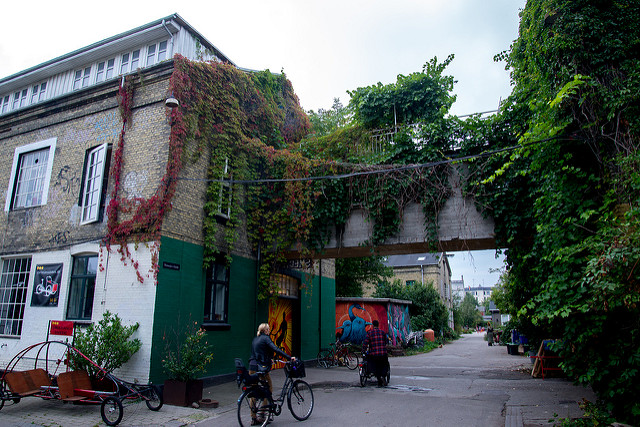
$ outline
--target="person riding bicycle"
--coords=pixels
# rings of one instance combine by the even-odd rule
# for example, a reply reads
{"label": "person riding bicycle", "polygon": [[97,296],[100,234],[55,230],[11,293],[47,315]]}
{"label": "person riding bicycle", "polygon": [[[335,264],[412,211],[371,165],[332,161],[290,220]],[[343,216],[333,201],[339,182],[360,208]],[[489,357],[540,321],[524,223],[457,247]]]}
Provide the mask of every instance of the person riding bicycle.
{"label": "person riding bicycle", "polygon": [[[252,374],[257,372],[263,375],[268,384],[270,393],[273,392],[272,380],[269,373],[272,366],[274,353],[279,355],[290,361],[295,361],[296,358],[288,355],[274,344],[270,337],[270,327],[268,323],[263,323],[258,326],[257,335],[252,341],[251,356],[249,360],[249,373]],[[260,420],[260,414],[252,414],[252,425],[260,425],[264,420]]]}
{"label": "person riding bicycle", "polygon": [[369,330],[363,344],[363,350],[366,354],[367,361],[378,381],[378,386],[383,386],[383,378],[387,375],[388,359],[386,346],[387,344],[387,334],[379,328],[379,324],[378,320],[372,320],[373,328]]}

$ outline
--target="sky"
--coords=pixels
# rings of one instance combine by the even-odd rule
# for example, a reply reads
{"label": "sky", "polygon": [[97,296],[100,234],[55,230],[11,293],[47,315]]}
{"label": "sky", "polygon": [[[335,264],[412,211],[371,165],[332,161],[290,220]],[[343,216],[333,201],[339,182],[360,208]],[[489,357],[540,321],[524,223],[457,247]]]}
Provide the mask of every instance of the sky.
{"label": "sky", "polygon": [[[177,13],[238,66],[256,70],[283,71],[291,81],[304,110],[329,109],[336,97],[346,105],[349,97],[347,92],[361,87],[395,82],[398,74],[405,75],[420,71],[425,63],[435,56],[441,63],[450,53],[456,56],[444,72],[458,80],[453,89],[457,97],[450,113],[461,115],[495,110],[510,93],[510,79],[504,63],[493,62],[494,55],[508,49],[517,36],[520,10],[524,7],[526,0],[267,0],[154,1],[146,2],[115,0],[93,4],[77,1],[32,1],[8,1],[3,4],[3,37],[0,42],[0,78],[7,76],[120,33],[172,14]],[[463,254],[450,258],[453,279],[459,279],[463,268],[465,281],[489,286],[497,282],[497,274],[488,275],[486,265],[498,268],[501,263],[493,259],[493,250],[491,256]]]}

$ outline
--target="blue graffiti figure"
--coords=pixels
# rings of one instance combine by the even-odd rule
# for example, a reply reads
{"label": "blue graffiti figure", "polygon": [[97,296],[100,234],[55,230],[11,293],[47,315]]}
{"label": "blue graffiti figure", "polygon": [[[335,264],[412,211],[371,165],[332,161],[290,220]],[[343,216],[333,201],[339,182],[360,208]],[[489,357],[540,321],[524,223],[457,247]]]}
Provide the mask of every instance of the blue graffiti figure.
{"label": "blue graffiti figure", "polygon": [[[371,324],[370,322],[366,322],[364,318],[357,316],[352,312],[354,308],[365,310],[360,305],[354,304],[349,307],[349,314],[350,320],[344,321],[342,326],[343,334],[340,338],[340,342],[350,342],[354,344],[361,344],[364,340],[366,336],[366,326]],[[348,328],[348,334],[346,333]]]}

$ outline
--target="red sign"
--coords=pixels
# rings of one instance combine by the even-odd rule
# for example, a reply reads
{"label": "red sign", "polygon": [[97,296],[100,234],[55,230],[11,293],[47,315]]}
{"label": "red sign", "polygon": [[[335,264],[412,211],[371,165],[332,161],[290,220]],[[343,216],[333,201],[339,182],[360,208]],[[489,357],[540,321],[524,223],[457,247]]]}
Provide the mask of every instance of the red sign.
{"label": "red sign", "polygon": [[56,335],[73,336],[74,326],[74,321],[58,321],[52,320],[50,323],[50,335]]}

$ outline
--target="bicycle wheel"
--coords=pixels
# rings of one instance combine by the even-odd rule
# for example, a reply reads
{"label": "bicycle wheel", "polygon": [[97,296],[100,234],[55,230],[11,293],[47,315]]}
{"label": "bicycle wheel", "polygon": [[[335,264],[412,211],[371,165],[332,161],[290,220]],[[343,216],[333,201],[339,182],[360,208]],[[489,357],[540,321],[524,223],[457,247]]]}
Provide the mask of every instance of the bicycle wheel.
{"label": "bicycle wheel", "polygon": [[384,386],[386,386],[389,384],[390,380],[390,365],[387,361],[387,371],[385,376],[383,379]]}
{"label": "bicycle wheel", "polygon": [[318,366],[328,369],[331,365],[332,355],[329,349],[323,349],[318,353],[317,358],[317,362]]}
{"label": "bicycle wheel", "polygon": [[264,397],[264,391],[253,388],[246,391],[242,394],[238,401],[237,415],[239,424],[242,427],[246,427],[256,425],[266,426],[269,421],[269,408],[271,407],[269,399]]}
{"label": "bicycle wheel", "polygon": [[163,405],[163,398],[158,386],[149,386],[149,388],[143,393],[144,399],[145,397],[145,402],[148,408],[153,411],[158,411]]}
{"label": "bicycle wheel", "polygon": [[354,370],[358,367],[359,363],[359,360],[357,354],[351,351],[350,351],[345,354],[344,359],[345,364],[350,370]]}
{"label": "bicycle wheel", "polygon": [[114,397],[108,397],[101,403],[101,416],[106,425],[113,426],[119,424],[122,419],[123,415],[123,406],[120,400]]}
{"label": "bicycle wheel", "polygon": [[313,393],[310,385],[302,380],[295,380],[288,392],[287,399],[288,408],[295,419],[302,421],[306,420],[310,416],[313,409],[314,403]]}
{"label": "bicycle wheel", "polygon": [[367,381],[366,364],[365,365],[363,361],[363,364],[359,365],[359,373],[360,383],[361,387],[365,387]]}

